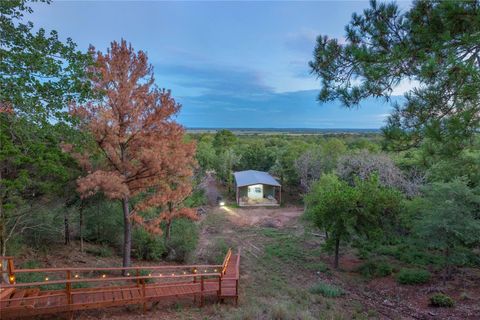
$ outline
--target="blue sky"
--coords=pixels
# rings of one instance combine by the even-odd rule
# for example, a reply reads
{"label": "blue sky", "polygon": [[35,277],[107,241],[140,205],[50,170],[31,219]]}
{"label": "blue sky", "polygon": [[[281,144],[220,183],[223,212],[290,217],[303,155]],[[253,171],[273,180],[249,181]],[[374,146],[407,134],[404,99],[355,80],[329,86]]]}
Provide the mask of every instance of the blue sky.
{"label": "blue sky", "polygon": [[[62,38],[70,37],[84,50],[92,43],[99,50],[105,50],[112,40],[126,39],[137,49],[146,51],[155,70],[156,82],[159,86],[172,89],[172,94],[184,106],[177,120],[187,127],[231,127],[306,128],[380,128],[391,107],[381,100],[368,100],[359,109],[347,110],[335,102],[321,105],[315,100],[321,85],[309,72],[308,61],[312,58],[316,35],[323,34],[339,38],[344,37],[344,27],[349,22],[353,12],[359,12],[369,6],[367,1],[276,2],[221,2],[59,1],[55,1],[51,4],[33,4],[34,13],[28,17],[36,26],[57,30]],[[402,85],[395,93],[401,94],[408,85]],[[409,3],[403,2],[401,7],[407,7]]]}

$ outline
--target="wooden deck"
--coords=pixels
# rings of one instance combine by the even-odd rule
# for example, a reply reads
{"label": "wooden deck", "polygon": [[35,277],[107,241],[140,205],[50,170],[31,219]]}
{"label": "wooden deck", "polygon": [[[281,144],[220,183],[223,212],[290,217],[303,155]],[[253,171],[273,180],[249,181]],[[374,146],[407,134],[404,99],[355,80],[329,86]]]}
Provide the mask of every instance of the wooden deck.
{"label": "wooden deck", "polygon": [[[2,274],[7,273],[11,284],[0,283],[0,319],[9,319],[43,314],[66,313],[73,317],[73,313],[78,310],[95,309],[117,306],[137,304],[143,305],[145,311],[148,303],[185,296],[193,297],[194,301],[203,306],[205,297],[211,296],[221,300],[231,298],[237,303],[238,299],[240,253],[234,254],[229,250],[222,265],[159,266],[155,267],[101,268],[74,268],[28,269],[13,269],[13,263],[8,262],[9,267],[3,269]],[[22,283],[15,281],[21,274],[37,272],[45,275],[44,282]],[[10,261],[5,257],[0,257],[1,261]],[[58,275],[65,275],[64,279],[59,279]],[[54,287],[65,287],[60,289]]]}

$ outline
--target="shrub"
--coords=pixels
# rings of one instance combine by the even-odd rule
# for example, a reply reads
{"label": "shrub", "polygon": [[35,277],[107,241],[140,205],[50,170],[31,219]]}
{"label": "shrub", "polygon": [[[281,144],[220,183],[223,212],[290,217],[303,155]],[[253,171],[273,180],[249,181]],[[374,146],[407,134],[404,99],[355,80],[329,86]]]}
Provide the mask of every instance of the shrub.
{"label": "shrub", "polygon": [[381,261],[369,260],[360,266],[357,270],[357,271],[365,277],[370,278],[381,277],[385,277],[391,275],[393,272],[393,267],[385,261]]}
{"label": "shrub", "polygon": [[308,263],[305,265],[306,269],[311,270],[316,272],[320,272],[325,273],[329,272],[329,268],[325,263],[321,262],[311,262],[313,263]]}
{"label": "shrub", "polygon": [[187,207],[192,207],[190,208],[198,207],[204,205],[206,205],[208,201],[204,189],[198,189],[193,192],[186,200],[185,198],[184,205]]}
{"label": "shrub", "polygon": [[194,251],[197,245],[198,241],[198,228],[196,224],[192,221],[185,218],[176,219],[172,222],[171,231],[171,238],[167,245],[169,250],[171,250],[173,254],[172,253],[171,259],[179,262],[184,262],[187,258],[190,253]]}
{"label": "shrub", "polygon": [[96,247],[91,247],[86,249],[86,253],[97,256],[102,257],[112,257],[113,255],[113,250],[110,248],[104,245]]}
{"label": "shrub", "polygon": [[434,307],[454,307],[455,303],[455,301],[449,296],[444,294],[438,293],[439,294],[434,294],[434,295],[430,297],[430,305]]}
{"label": "shrub", "polygon": [[343,290],[343,289],[340,288],[336,286],[327,284],[322,282],[319,283],[310,288],[310,292],[314,294],[320,294],[324,296],[325,297],[330,297],[332,298],[339,297],[345,294]]}
{"label": "shrub", "polygon": [[164,238],[160,236],[153,235],[149,233],[141,227],[135,227],[133,231],[132,238],[132,252],[134,257],[138,259],[157,261],[161,259],[165,255],[166,251],[164,242]]}
{"label": "shrub", "polygon": [[422,284],[427,283],[430,279],[431,275],[427,270],[419,269],[403,269],[398,273],[396,278],[398,283],[403,284]]}

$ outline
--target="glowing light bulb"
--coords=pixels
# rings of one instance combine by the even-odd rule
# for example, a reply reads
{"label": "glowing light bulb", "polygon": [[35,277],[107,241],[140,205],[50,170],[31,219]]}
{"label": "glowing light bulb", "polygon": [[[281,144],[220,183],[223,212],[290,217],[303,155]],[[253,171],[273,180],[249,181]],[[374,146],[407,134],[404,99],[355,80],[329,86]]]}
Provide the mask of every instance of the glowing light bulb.
{"label": "glowing light bulb", "polygon": [[49,277],[45,277],[45,281],[49,281]]}
{"label": "glowing light bulb", "polygon": [[176,274],[172,273],[172,277],[173,276]]}
{"label": "glowing light bulb", "polygon": [[125,274],[128,276],[130,276],[130,273]]}
{"label": "glowing light bulb", "polygon": [[186,273],[184,270],[183,274],[185,275]]}
{"label": "glowing light bulb", "polygon": [[151,277],[151,273],[149,273],[148,276]]}
{"label": "glowing light bulb", "polygon": [[197,269],[193,269],[193,273],[197,273]]}
{"label": "glowing light bulb", "polygon": [[106,274],[104,274],[103,273],[102,278],[106,278]]}
{"label": "glowing light bulb", "polygon": [[214,272],[217,272],[217,269],[214,269]]}
{"label": "glowing light bulb", "polygon": [[15,281],[15,277],[16,276],[13,275],[9,276],[9,280],[12,285]]}
{"label": "glowing light bulb", "polygon": [[79,276],[80,275],[76,274],[75,273],[74,278],[79,278]]}

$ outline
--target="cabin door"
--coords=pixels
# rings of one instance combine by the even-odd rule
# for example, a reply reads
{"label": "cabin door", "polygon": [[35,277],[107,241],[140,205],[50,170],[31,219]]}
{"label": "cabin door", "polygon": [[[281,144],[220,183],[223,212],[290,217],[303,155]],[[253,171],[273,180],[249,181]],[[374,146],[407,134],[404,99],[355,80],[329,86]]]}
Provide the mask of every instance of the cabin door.
{"label": "cabin door", "polygon": [[262,199],[263,197],[263,185],[261,184],[256,184],[258,185],[254,185],[248,186],[248,198],[255,199]]}

